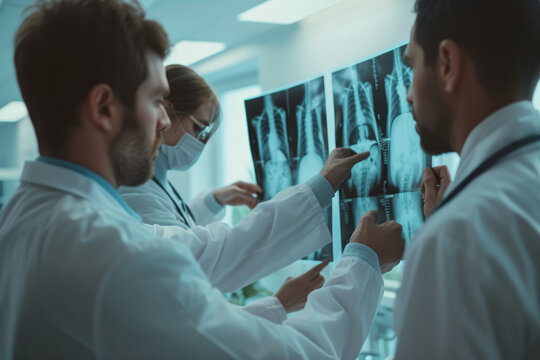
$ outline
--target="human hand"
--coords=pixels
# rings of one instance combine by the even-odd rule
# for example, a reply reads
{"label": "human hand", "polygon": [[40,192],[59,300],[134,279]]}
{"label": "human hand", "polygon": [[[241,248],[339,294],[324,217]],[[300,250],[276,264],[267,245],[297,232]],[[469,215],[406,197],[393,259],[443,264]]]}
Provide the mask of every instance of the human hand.
{"label": "human hand", "polygon": [[423,178],[421,186],[421,191],[424,202],[424,214],[426,218],[430,215],[444,195],[447,188],[451,181],[449,172],[447,166],[439,166],[434,168],[426,167],[423,171]]}
{"label": "human hand", "polygon": [[320,288],[324,282],[324,277],[320,273],[328,264],[330,260],[325,260],[304,273],[296,277],[288,277],[278,290],[275,295],[283,306],[287,313],[301,310],[305,305],[309,293],[316,289]]}
{"label": "human hand", "polygon": [[216,200],[222,205],[247,205],[251,210],[257,205],[257,195],[262,195],[263,191],[261,187],[255,184],[238,181],[230,185],[216,189],[213,193]]}
{"label": "human hand", "polygon": [[376,225],[377,215],[377,211],[370,210],[361,218],[358,225],[350,238],[350,243],[360,243],[366,245],[377,253],[379,260],[379,265],[382,273],[389,271],[398,264],[402,257],[404,249],[404,242],[401,236],[402,232],[402,226],[394,221],[386,222],[380,225]]}
{"label": "human hand", "polygon": [[369,152],[359,153],[355,153],[351,148],[335,148],[326,161],[320,174],[326,178],[332,186],[334,190],[337,190],[340,184],[346,177],[350,177],[350,173],[353,166],[359,162],[368,158],[370,153]]}

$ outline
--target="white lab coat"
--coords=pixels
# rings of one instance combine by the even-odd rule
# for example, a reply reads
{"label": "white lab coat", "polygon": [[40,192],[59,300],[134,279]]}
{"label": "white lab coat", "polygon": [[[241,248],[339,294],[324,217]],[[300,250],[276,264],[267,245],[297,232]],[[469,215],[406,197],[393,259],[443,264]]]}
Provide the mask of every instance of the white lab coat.
{"label": "white lab coat", "polygon": [[[157,172],[161,174],[161,182],[168,189],[169,195],[156,182],[151,179],[141,186],[133,187],[120,187],[119,192],[133,210],[141,216],[144,223],[166,226],[177,226],[183,229],[189,229],[189,225],[183,219],[188,219],[192,216],[183,210],[180,199],[176,199],[175,194],[168,187],[166,176],[167,170],[165,164],[164,156],[161,152],[155,163]],[[281,323],[286,319],[287,315],[286,311],[279,300],[274,295],[253,301],[241,309],[276,323]],[[224,215],[223,206],[208,207],[207,196],[213,196],[210,191],[206,191],[194,198],[188,205],[193,214],[197,224],[202,226],[222,219]],[[216,261],[212,258],[207,262],[208,250],[217,249],[210,256],[219,254],[219,249],[198,241],[196,242],[187,242],[186,245],[193,246],[192,251],[198,261],[204,261],[203,267],[209,274]],[[273,216],[266,216],[265,212],[258,211],[258,216],[251,221],[253,234],[247,233],[247,238],[242,239],[246,243],[253,243],[253,238],[259,236],[258,226],[253,226],[254,222],[262,222],[273,221]],[[179,236],[175,236],[176,227],[170,228],[165,232],[157,226],[150,228],[161,237],[174,237],[178,241],[184,240],[182,231]],[[224,289],[221,283],[213,282],[214,286]],[[234,262],[234,258],[230,260],[224,258],[223,263]],[[277,229],[278,236],[280,230],[290,232],[286,228]],[[305,243],[309,243],[312,239],[300,239]],[[201,237],[196,240],[207,240],[209,237]],[[212,271],[216,273],[223,270],[219,268]],[[235,250],[229,253],[236,258]],[[232,288],[224,288],[228,291],[237,290]],[[207,248],[206,252],[201,251],[201,248]],[[241,241],[235,243],[242,246]],[[224,229],[225,233],[230,230]],[[199,258],[205,254],[204,258]]]}
{"label": "white lab coat", "polygon": [[[395,306],[395,328],[398,338],[395,359],[490,359],[540,359],[540,144],[536,143],[509,155],[473,181],[456,197],[429,218],[413,239],[407,251],[402,285]],[[540,115],[530,102],[519,102],[506,107],[487,118],[470,133],[463,147],[461,162],[453,182],[446,191],[446,196],[486,158],[510,143],[527,136],[540,133]]]}
{"label": "white lab coat", "polygon": [[[66,168],[38,162],[25,164],[20,186],[0,215],[0,359],[12,359],[16,353],[19,358],[122,359],[175,359],[182,358],[205,359],[355,359],[367,335],[382,293],[382,279],[375,267],[359,257],[345,256],[338,262],[332,276],[323,287],[310,295],[305,309],[282,324],[276,324],[231,306],[211,283],[187,247],[178,241],[157,238],[127,212],[110,192],[88,177]],[[226,246],[234,241],[220,241],[223,237],[239,235],[247,229],[239,225],[224,236],[221,227],[197,228],[184,234],[194,239],[208,236],[207,247],[201,249],[203,256],[213,245],[221,249],[207,257],[226,273],[247,274],[244,263],[254,258],[259,259],[250,267],[259,275],[288,255],[282,245],[277,247],[261,238],[272,238],[274,226],[260,226],[261,237],[254,239],[256,246],[237,247],[239,260],[226,265],[220,262],[230,251]],[[292,225],[284,220],[288,217],[298,218],[297,211],[310,211],[313,217],[323,217],[322,212],[309,188],[298,186],[282,192],[275,203],[275,211],[269,211],[273,200],[261,205],[279,226]],[[281,208],[280,204],[295,198],[310,198],[303,207]],[[305,230],[305,236],[319,237],[324,226]],[[297,257],[300,251],[293,239],[288,238],[291,252]],[[276,240],[287,239],[286,232]],[[238,284],[251,280],[235,279]],[[210,271],[210,277],[220,275]],[[311,224],[306,220],[303,227]]]}
{"label": "white lab coat", "polygon": [[[185,223],[182,216],[189,217],[189,214],[183,212],[181,206],[177,206],[182,211],[182,215],[179,214],[174,202],[165,194],[163,189],[151,179],[142,185],[137,187],[120,187],[119,192],[129,205],[143,218],[143,222],[150,224],[155,224],[167,226],[175,225],[187,229],[191,227]],[[211,190],[198,194],[193,200],[189,201],[188,205],[194,216],[197,225],[203,226],[213,222],[222,220],[225,214],[224,207],[220,211],[214,212],[207,204],[206,198]],[[180,205],[180,200],[177,204]]]}

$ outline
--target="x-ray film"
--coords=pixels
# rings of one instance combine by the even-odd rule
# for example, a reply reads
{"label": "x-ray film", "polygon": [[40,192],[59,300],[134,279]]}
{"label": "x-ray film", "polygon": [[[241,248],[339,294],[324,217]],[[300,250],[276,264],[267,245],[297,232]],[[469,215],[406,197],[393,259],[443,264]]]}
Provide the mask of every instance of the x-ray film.
{"label": "x-ray film", "polygon": [[[320,172],[328,155],[328,146],[325,103],[325,94],[323,76],[302,84],[245,101],[251,151],[254,163],[257,183],[264,189],[264,200],[271,199],[280,191],[290,186],[305,182]],[[332,243],[305,257],[307,259],[316,260],[333,259]],[[332,212],[330,208],[326,212],[326,217],[330,232],[332,221],[331,216]]]}
{"label": "x-ray film", "polygon": [[431,158],[422,151],[411,108],[406,99],[408,89],[412,81],[413,71],[402,62],[405,45],[368,60],[335,72],[332,75],[335,121],[336,146],[350,147],[358,152],[369,151],[370,155],[368,159],[356,165],[352,170],[351,178],[340,191],[340,213],[342,246],[345,246],[361,216],[369,210],[376,210],[378,214],[378,223],[394,220],[403,225],[403,237],[407,243],[423,222],[423,205],[420,192],[423,168],[431,165]]}

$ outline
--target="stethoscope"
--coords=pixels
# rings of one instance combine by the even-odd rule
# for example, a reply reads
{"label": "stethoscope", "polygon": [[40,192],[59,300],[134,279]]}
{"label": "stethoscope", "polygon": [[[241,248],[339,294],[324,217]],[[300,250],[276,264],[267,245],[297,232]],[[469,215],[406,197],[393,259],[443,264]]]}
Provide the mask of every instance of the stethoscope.
{"label": "stethoscope", "polygon": [[432,214],[444,206],[459,194],[471,182],[486,171],[503,158],[516,151],[534,142],[540,141],[540,135],[539,134],[526,137],[509,144],[492,155],[482,163],[472,172],[447,196],[439,203],[432,213]]}
{"label": "stethoscope", "polygon": [[[180,201],[181,207],[178,205],[177,201],[173,197],[167,190],[164,185],[159,182],[155,176],[151,178],[164,192],[172,201],[178,213],[183,219],[185,224],[189,227],[193,227],[196,223],[195,218],[189,207],[183,200],[179,193],[176,190],[172,184],[168,182],[170,187],[179,201]],[[186,213],[190,217],[189,222],[186,217]]]}

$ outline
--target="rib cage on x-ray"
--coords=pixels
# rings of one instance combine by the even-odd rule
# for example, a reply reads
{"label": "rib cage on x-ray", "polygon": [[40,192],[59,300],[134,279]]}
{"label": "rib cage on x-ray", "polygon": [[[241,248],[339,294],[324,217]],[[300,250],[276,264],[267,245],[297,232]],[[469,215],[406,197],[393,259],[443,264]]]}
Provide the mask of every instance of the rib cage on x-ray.
{"label": "rib cage on x-ray", "polygon": [[336,115],[336,146],[352,147],[357,152],[370,151],[370,157],[353,168],[351,179],[340,193],[340,212],[342,239],[342,245],[345,246],[360,217],[369,210],[377,210],[378,222],[394,220],[403,225],[403,238],[408,241],[423,221],[423,206],[419,189],[421,182],[423,168],[429,164],[428,158],[422,151],[410,105],[407,101],[407,92],[412,82],[413,71],[402,63],[403,46],[333,73],[334,110]]}
{"label": "rib cage on x-ray", "polygon": [[[327,157],[327,140],[324,79],[320,77],[301,84],[252,99],[246,100],[246,113],[248,120],[248,128],[257,181],[263,187],[265,195],[264,200],[272,199],[279,191],[296,184],[304,183],[320,172]],[[310,260],[333,259],[332,243],[305,257]],[[330,232],[332,223],[331,208],[323,210]]]}
{"label": "rib cage on x-ray", "polygon": [[348,186],[353,195],[359,197],[369,196],[370,192],[377,186],[381,178],[381,162],[380,141],[377,123],[375,118],[373,96],[371,84],[359,82],[355,68],[350,67],[351,83],[341,95],[341,102],[343,118],[343,146],[350,147],[358,153],[368,151],[370,152],[370,157],[366,160],[354,166],[351,173],[351,178],[348,182]]}
{"label": "rib cage on x-ray", "polygon": [[407,93],[412,81],[412,70],[402,63],[400,49],[393,50],[393,72],[385,77],[385,89],[388,107],[387,131],[391,139],[389,149],[388,179],[389,185],[398,191],[392,199],[393,219],[402,225],[404,238],[408,241],[423,221],[421,196],[418,190],[422,180],[422,170],[426,165],[426,156],[421,150],[419,136],[415,129],[415,123],[410,106],[407,101]]}
{"label": "rib cage on x-ray", "polygon": [[286,115],[285,110],[275,107],[272,102],[271,95],[264,96],[264,108],[263,113],[253,119],[253,125],[256,130],[259,153],[263,164],[265,199],[269,199],[273,197],[280,191],[292,185],[292,176],[290,166],[290,160],[291,160],[287,138]]}
{"label": "rib cage on x-ray", "polygon": [[420,139],[415,129],[415,123],[411,109],[407,101],[407,93],[412,81],[412,70],[402,63],[400,49],[393,50],[393,58],[394,66],[391,74],[387,75],[385,79],[385,89],[388,105],[387,128],[387,133],[391,139],[389,149],[388,179],[390,186],[395,188],[400,192],[412,191],[419,188],[422,178],[422,170],[426,165],[426,157],[420,147]]}
{"label": "rib cage on x-ray", "polygon": [[319,172],[323,167],[326,157],[326,151],[325,142],[323,136],[323,124],[322,119],[323,107],[321,96],[312,96],[310,83],[305,83],[305,94],[303,103],[297,107],[296,113],[298,134],[297,153],[299,160],[297,175],[297,183],[304,183]]}

